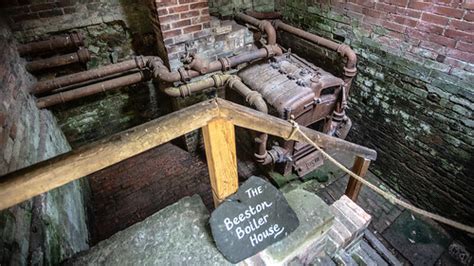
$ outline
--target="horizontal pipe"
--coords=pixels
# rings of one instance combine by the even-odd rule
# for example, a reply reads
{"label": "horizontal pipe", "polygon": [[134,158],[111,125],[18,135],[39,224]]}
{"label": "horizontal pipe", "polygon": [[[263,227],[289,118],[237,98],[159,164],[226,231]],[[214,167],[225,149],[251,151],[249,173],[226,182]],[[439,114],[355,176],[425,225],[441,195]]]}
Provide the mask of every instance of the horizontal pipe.
{"label": "horizontal pipe", "polygon": [[101,92],[135,84],[145,80],[145,76],[140,72],[136,73],[109,80],[94,84],[72,90],[59,93],[37,99],[36,103],[38,108],[44,108],[52,106],[61,103],[63,103],[94,94]]}
{"label": "horizontal pipe", "polygon": [[90,54],[88,50],[80,48],[77,52],[64,55],[57,56],[49,58],[32,61],[26,64],[26,69],[30,72],[35,72],[46,69],[63,66],[71,64],[80,62],[81,63],[85,63],[90,60]]}
{"label": "horizontal pipe", "polygon": [[84,45],[84,41],[83,36],[79,33],[72,33],[66,36],[56,36],[50,39],[42,41],[35,42],[31,42],[26,44],[19,45],[17,49],[21,56],[25,55],[34,54],[45,52],[54,52],[58,50],[70,50],[77,49]]}
{"label": "horizontal pipe", "polygon": [[356,69],[357,57],[355,53],[349,46],[344,44],[340,44],[330,40],[305,31],[284,23],[280,20],[276,20],[273,24],[277,30],[282,30],[306,40],[317,45],[319,45],[331,50],[335,51],[348,59],[345,66],[345,74],[344,74],[347,78],[351,78],[355,75]]}
{"label": "horizontal pipe", "polygon": [[65,87],[71,85],[83,82],[102,78],[108,76],[129,71],[136,68],[141,69],[145,67],[147,60],[151,60],[155,57],[137,57],[137,58],[128,60],[114,64],[109,65],[90,70],[72,74],[63,76],[53,79],[37,82],[32,91],[33,94],[40,94]]}
{"label": "horizontal pipe", "polygon": [[280,19],[283,17],[281,12],[261,12],[253,11],[250,10],[245,12],[245,14],[246,14],[257,19],[264,20],[271,20]]}

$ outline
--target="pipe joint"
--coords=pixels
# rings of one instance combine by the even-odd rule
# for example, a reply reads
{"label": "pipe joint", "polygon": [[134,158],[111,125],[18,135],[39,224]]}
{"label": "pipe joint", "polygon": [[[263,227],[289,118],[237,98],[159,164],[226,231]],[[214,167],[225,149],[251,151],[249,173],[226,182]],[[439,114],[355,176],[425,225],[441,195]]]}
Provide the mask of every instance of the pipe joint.
{"label": "pipe joint", "polygon": [[222,57],[217,60],[221,63],[221,70],[225,72],[225,71],[229,71],[231,69],[231,65],[232,66],[230,61],[229,58],[225,57]]}
{"label": "pipe joint", "polygon": [[178,69],[179,75],[180,73],[181,81],[184,82],[185,82],[185,83],[190,81],[191,80],[191,76],[189,75],[187,70],[181,67],[181,68]]}
{"label": "pipe joint", "polygon": [[88,50],[89,49],[81,48],[77,51],[78,62],[79,61],[81,63],[85,63],[89,61],[90,59],[90,54]]}
{"label": "pipe joint", "polygon": [[349,67],[351,68],[344,66],[343,68],[344,72],[344,76],[352,78],[353,77],[357,74],[357,68],[355,67]]}

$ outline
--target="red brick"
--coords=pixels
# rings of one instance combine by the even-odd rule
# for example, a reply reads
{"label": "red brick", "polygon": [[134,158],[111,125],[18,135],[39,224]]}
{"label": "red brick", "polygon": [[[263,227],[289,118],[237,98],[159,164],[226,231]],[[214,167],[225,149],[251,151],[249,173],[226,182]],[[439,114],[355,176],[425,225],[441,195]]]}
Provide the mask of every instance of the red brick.
{"label": "red brick", "polygon": [[200,14],[200,12],[196,10],[192,10],[194,11],[184,12],[186,13],[181,13],[180,16],[181,19],[193,17],[201,15]]}
{"label": "red brick", "polygon": [[208,7],[208,3],[206,2],[202,2],[198,3],[195,3],[190,5],[190,9],[192,10],[197,9],[204,8]]}
{"label": "red brick", "polygon": [[384,21],[382,24],[382,26],[390,30],[395,31],[400,33],[404,33],[405,32],[406,26],[395,23],[388,21]]}
{"label": "red brick", "polygon": [[367,16],[369,16],[375,18],[382,18],[386,17],[386,12],[377,11],[377,10],[369,8],[363,8],[363,9],[362,13]]}
{"label": "red brick", "polygon": [[357,4],[351,3],[347,3],[346,6],[347,9],[353,11],[357,13],[362,13],[362,12],[364,8],[363,6]]}
{"label": "red brick", "polygon": [[200,15],[202,16],[205,15],[203,16],[208,16],[209,14],[209,8],[205,8],[200,10]]}
{"label": "red brick", "polygon": [[375,6],[375,1],[371,0],[351,0],[355,3],[362,6],[372,8]]}
{"label": "red brick", "polygon": [[414,19],[402,16],[395,15],[394,17],[394,21],[399,24],[402,24],[411,27],[415,27],[417,25],[418,21]]}
{"label": "red brick", "polygon": [[189,10],[189,5],[181,5],[179,6],[169,7],[167,8],[169,13],[171,14],[180,13],[184,12]]}
{"label": "red brick", "polygon": [[181,29],[177,29],[175,30],[167,31],[163,32],[163,38],[166,39],[174,37],[179,35],[183,32],[182,31]]}
{"label": "red brick", "polygon": [[422,21],[420,21],[416,27],[418,29],[425,32],[432,33],[440,35],[442,35],[444,28],[440,26],[435,24],[429,23]]}
{"label": "red brick", "polygon": [[397,8],[396,13],[402,15],[407,16],[417,19],[419,19],[421,16],[422,13],[423,12],[412,9],[406,8]]}
{"label": "red brick", "polygon": [[470,0],[468,0],[464,2],[463,7],[463,8],[467,9],[474,10],[474,1]]}
{"label": "red brick", "polygon": [[437,52],[439,54],[445,54],[446,51],[446,47],[442,45],[432,42],[423,40],[423,41],[420,42],[419,46],[423,48]]}
{"label": "red brick", "polygon": [[159,19],[160,23],[164,24],[165,23],[179,20],[180,19],[180,15],[176,14],[172,14],[174,15],[170,15],[159,17]]}
{"label": "red brick", "polygon": [[474,12],[472,11],[468,11],[464,16],[463,20],[468,21],[474,21]]}
{"label": "red brick", "polygon": [[422,17],[420,18],[424,21],[441,25],[447,25],[447,24],[449,20],[448,18],[437,15],[427,13],[423,13]]}
{"label": "red brick", "polygon": [[474,22],[470,22],[458,20],[452,19],[449,25],[459,30],[470,32],[474,32]]}
{"label": "red brick", "polygon": [[408,5],[408,7],[414,9],[424,11],[429,11],[432,7],[432,3],[426,2],[421,2],[417,0],[411,0]]}
{"label": "red brick", "polygon": [[409,1],[407,0],[384,0],[385,3],[387,3],[403,7],[406,7]]}
{"label": "red brick", "polygon": [[192,25],[194,26],[187,27],[183,29],[183,32],[184,34],[193,32],[200,31],[202,29],[202,25]]}
{"label": "red brick", "polygon": [[456,49],[458,49],[462,51],[474,53],[474,44],[472,43],[468,43],[460,41],[458,41],[456,45]]}
{"label": "red brick", "polygon": [[440,6],[434,6],[433,9],[432,9],[435,14],[437,14],[449,17],[461,18],[463,15],[465,10],[448,7]]}
{"label": "red brick", "polygon": [[449,49],[447,55],[450,57],[463,61],[471,63],[474,63],[474,53],[466,52],[455,49]]}
{"label": "red brick", "polygon": [[31,14],[26,14],[14,16],[12,18],[14,22],[19,22],[23,21],[28,20],[38,19],[39,17],[38,13],[29,13]]}
{"label": "red brick", "polygon": [[474,42],[474,34],[470,34],[466,32],[459,31],[451,29],[446,29],[444,35],[447,37],[454,38],[452,39],[460,40],[472,43]]}
{"label": "red brick", "polygon": [[182,27],[191,25],[191,20],[189,19],[185,19],[187,20],[176,21],[178,22],[171,23],[171,28],[182,28]]}
{"label": "red brick", "polygon": [[162,1],[157,1],[157,7],[165,7],[174,5],[178,4],[177,0],[160,0]]}
{"label": "red brick", "polygon": [[386,12],[395,13],[397,9],[397,7],[396,6],[383,3],[379,3],[381,2],[377,3],[376,2],[375,9],[378,10]]}
{"label": "red brick", "polygon": [[454,47],[456,42],[457,41],[451,38],[447,37],[446,37],[439,35],[430,34],[428,38],[428,40],[429,40],[436,43],[443,45],[447,47]]}
{"label": "red brick", "polygon": [[200,0],[179,0],[179,4],[183,4],[190,3],[198,2]]}
{"label": "red brick", "polygon": [[158,11],[158,16],[164,16],[168,14],[168,12],[167,8],[158,8],[157,13]]}

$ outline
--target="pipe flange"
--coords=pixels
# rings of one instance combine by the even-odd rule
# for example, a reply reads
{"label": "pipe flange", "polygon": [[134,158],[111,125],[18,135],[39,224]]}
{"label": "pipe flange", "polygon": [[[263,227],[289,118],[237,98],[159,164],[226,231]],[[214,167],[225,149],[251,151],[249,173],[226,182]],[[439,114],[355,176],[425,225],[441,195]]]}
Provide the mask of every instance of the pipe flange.
{"label": "pipe flange", "polygon": [[221,87],[225,85],[225,82],[223,78],[222,79],[222,75],[212,75],[211,77],[214,81],[214,85],[217,87]]}
{"label": "pipe flange", "polygon": [[192,79],[191,78],[189,75],[187,70],[181,67],[181,68],[178,69],[179,75],[180,73],[181,81],[184,82],[188,82]]}
{"label": "pipe flange", "polygon": [[78,61],[82,63],[85,63],[89,61],[90,59],[90,54],[88,50],[89,49],[84,48],[80,48],[76,53],[78,57]]}
{"label": "pipe flange", "polygon": [[84,45],[83,35],[77,32],[74,32],[69,35],[69,36],[72,42],[75,46],[75,47],[79,47]]}
{"label": "pipe flange", "polygon": [[226,82],[228,87],[231,88],[233,88],[235,82],[241,81],[239,77],[233,75],[233,77],[232,75],[229,79],[228,78]]}
{"label": "pipe flange", "polygon": [[144,70],[146,66],[146,62],[143,56],[141,55],[139,56],[135,56],[134,59],[135,62],[137,67],[140,71],[143,71]]}
{"label": "pipe flange", "polygon": [[191,89],[188,85],[188,84],[184,85],[183,85],[179,87],[179,91],[182,98],[183,96],[183,98],[191,95],[192,94]]}
{"label": "pipe flange", "polygon": [[226,57],[223,57],[218,59],[221,64],[222,68],[222,71],[229,71],[231,68],[231,64],[230,60]]}
{"label": "pipe flange", "polygon": [[357,68],[356,67],[350,68],[348,68],[344,66],[343,68],[344,72],[344,75],[348,77],[353,77],[355,76],[357,72]]}
{"label": "pipe flange", "polygon": [[252,105],[256,102],[257,98],[260,99],[262,98],[260,93],[256,91],[250,91],[246,96],[245,100],[250,104],[252,104]]}

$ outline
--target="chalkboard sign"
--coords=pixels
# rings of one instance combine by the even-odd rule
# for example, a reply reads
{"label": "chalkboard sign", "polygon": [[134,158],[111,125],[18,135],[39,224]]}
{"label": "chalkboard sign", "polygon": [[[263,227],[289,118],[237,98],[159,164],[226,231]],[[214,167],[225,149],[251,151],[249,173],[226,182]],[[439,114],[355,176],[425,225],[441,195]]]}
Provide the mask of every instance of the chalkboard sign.
{"label": "chalkboard sign", "polygon": [[216,243],[217,247],[227,260],[233,263],[239,262],[257,253],[270,245],[283,239],[298,227],[299,221],[295,213],[291,208],[281,192],[268,182],[252,175],[239,189],[236,193],[226,199],[211,215],[210,223],[213,237]]}

